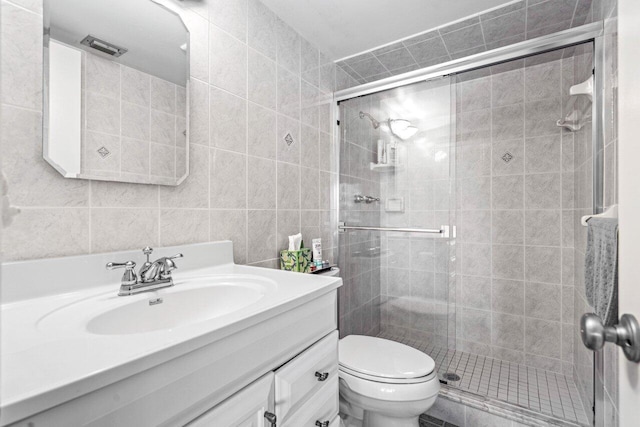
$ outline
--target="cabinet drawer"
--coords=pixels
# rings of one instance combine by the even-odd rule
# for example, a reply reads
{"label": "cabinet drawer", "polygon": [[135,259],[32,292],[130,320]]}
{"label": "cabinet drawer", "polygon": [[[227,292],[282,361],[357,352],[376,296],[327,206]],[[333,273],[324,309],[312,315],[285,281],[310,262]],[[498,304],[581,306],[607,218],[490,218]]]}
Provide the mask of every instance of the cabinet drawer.
{"label": "cabinet drawer", "polygon": [[334,331],[296,357],[275,372],[276,413],[278,420],[285,421],[287,417],[322,387],[338,376],[338,332]]}
{"label": "cabinet drawer", "polygon": [[328,422],[328,426],[339,426],[339,417],[336,419],[339,409],[338,376],[334,376],[327,380],[326,384],[315,394],[307,400],[280,425],[283,427],[316,427],[324,423]]}
{"label": "cabinet drawer", "polygon": [[189,423],[188,422],[187,427],[262,427],[268,425],[265,421],[265,412],[272,410],[273,394],[273,373],[271,372],[264,376],[227,399]]}

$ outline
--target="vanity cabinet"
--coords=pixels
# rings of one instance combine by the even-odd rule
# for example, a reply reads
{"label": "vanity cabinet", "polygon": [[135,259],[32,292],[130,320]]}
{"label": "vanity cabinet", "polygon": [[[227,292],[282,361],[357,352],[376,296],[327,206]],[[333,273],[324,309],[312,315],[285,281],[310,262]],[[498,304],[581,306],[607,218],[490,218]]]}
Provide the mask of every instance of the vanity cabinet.
{"label": "vanity cabinet", "polygon": [[[250,427],[295,427],[338,426],[338,331],[333,331],[273,372],[270,372],[217,405],[188,424],[189,427],[208,427],[212,426],[229,427],[233,426]],[[269,419],[267,413],[275,415],[275,425]]]}
{"label": "vanity cabinet", "polygon": [[[337,289],[343,284],[340,278],[303,274],[234,264],[232,242],[212,242],[161,249],[164,254],[183,253],[179,282],[173,287],[156,290],[152,293],[116,298],[117,286],[110,274],[96,275],[108,261],[134,259],[140,255],[135,251],[31,261],[3,265],[2,345],[0,353],[3,370],[3,386],[0,390],[0,427],[137,426],[272,426],[264,413],[278,414],[277,426],[315,427],[332,422],[337,412],[337,346]],[[230,295],[252,295],[258,299],[234,308],[225,303]],[[95,331],[90,324],[108,312],[108,330]],[[25,291],[32,282],[42,284],[33,291]],[[64,275],[69,271],[76,271],[75,276]],[[53,279],[55,292],[48,286]],[[152,328],[137,328],[141,323]],[[88,287],[87,276],[93,280]]]}

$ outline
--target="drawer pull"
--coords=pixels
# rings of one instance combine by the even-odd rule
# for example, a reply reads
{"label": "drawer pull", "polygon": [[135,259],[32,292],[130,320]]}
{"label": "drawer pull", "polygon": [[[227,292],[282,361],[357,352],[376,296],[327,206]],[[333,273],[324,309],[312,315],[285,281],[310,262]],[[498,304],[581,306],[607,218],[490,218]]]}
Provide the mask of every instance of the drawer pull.
{"label": "drawer pull", "polygon": [[330,423],[330,421],[324,421],[322,422],[318,420],[315,423],[316,426],[321,427],[328,427]]}
{"label": "drawer pull", "polygon": [[316,370],[315,375],[317,377],[318,381],[324,381],[329,377],[329,373],[327,372],[322,372],[324,373],[318,372]]}
{"label": "drawer pull", "polygon": [[270,412],[265,412],[264,417],[269,424],[273,427],[277,426],[276,425],[277,418],[275,414]]}

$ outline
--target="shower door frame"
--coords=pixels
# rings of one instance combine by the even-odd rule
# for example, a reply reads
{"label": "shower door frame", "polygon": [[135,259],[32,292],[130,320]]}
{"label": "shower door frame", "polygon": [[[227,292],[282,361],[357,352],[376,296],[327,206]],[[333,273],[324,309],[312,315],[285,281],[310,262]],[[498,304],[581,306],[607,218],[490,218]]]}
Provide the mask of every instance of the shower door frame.
{"label": "shower door frame", "polygon": [[[586,43],[593,43],[594,102],[592,104],[592,213],[597,214],[603,212],[604,198],[604,127],[606,114],[605,107],[605,88],[606,68],[605,21],[599,21],[559,32],[443,63],[334,92],[333,96],[334,136],[336,143],[336,164],[339,172],[341,147],[340,116],[340,102],[412,84],[449,76],[569,47]],[[595,416],[595,409],[604,391],[601,387],[597,387],[597,368],[602,372],[603,361],[600,352],[595,352],[593,360],[593,413],[596,427],[602,427],[603,418]],[[339,186],[339,178],[335,181],[332,196],[336,208],[338,221],[340,220]],[[339,260],[340,244],[334,257]],[[338,233],[343,232],[338,222]]]}
{"label": "shower door frame", "polygon": [[[605,107],[604,102],[605,46],[604,37],[605,33],[604,20],[592,23],[544,36],[439,64],[334,92],[333,96],[334,138],[337,144],[337,165],[339,169],[341,140],[340,123],[340,102],[412,84],[431,80],[491,66],[589,42],[593,43],[594,101],[592,105],[593,129],[592,141],[593,177],[593,214],[601,213],[603,209],[603,177],[604,167],[603,163]],[[339,205],[339,179],[332,195],[340,219]]]}

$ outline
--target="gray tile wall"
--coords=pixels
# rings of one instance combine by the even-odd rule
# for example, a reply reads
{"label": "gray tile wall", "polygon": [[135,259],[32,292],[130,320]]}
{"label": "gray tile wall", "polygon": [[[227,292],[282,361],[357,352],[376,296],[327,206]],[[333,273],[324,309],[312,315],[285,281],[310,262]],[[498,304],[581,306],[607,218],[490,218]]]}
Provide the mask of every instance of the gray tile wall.
{"label": "gray tile wall", "polygon": [[[235,262],[277,267],[278,250],[287,246],[287,235],[302,231],[306,243],[319,236],[324,240],[325,258],[331,258],[335,240],[335,207],[331,201],[331,183],[337,181],[332,134],[332,116],[329,102],[336,80],[335,65],[257,0],[191,2],[176,6],[191,31],[191,75],[190,176],[178,187],[101,182],[61,178],[42,158],[42,1],[2,0],[2,47],[2,168],[8,182],[8,192],[13,204],[22,211],[3,232],[4,260],[17,260],[121,250],[149,246],[182,244],[225,239],[234,241]],[[290,147],[283,139],[289,132],[295,140]]]}
{"label": "gray tile wall", "polygon": [[373,81],[456,59],[582,25],[594,17],[591,9],[600,7],[600,1],[584,0],[522,0],[488,12],[466,18],[455,23],[428,30],[412,37],[390,43],[382,47],[346,58],[337,62],[338,66],[354,79],[354,85]]}
{"label": "gray tile wall", "polygon": [[571,374],[573,370],[573,287],[574,283],[573,224],[574,195],[573,186],[573,135],[556,126],[573,80],[573,60],[568,51],[550,53],[508,64],[508,70],[501,66],[460,75],[457,81],[456,149],[457,211],[457,348],[467,352],[489,356],[556,372]]}

